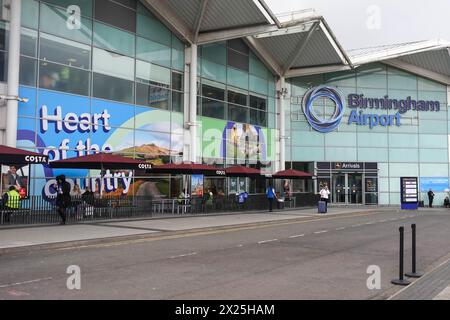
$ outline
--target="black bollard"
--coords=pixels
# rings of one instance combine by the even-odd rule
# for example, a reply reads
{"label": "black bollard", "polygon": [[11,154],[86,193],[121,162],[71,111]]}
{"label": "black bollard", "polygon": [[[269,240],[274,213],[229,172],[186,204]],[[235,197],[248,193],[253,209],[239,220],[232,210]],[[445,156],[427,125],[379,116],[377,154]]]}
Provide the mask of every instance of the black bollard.
{"label": "black bollard", "polygon": [[412,271],[409,273],[404,274],[408,277],[417,278],[421,277],[424,274],[416,272],[416,224],[412,224],[411,226],[412,232]]}
{"label": "black bollard", "polygon": [[401,285],[405,286],[410,284],[410,282],[406,280],[404,280],[403,275],[403,268],[404,248],[404,227],[400,227],[399,229],[400,235],[400,243],[399,262],[399,278],[397,279],[393,279],[391,282],[392,284]]}

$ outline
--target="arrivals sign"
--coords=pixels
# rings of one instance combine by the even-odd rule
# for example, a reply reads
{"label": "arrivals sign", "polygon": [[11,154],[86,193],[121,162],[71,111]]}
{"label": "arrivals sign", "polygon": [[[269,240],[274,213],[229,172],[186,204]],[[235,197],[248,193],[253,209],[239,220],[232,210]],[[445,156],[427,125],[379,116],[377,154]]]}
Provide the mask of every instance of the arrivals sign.
{"label": "arrivals sign", "polygon": [[[429,100],[418,100],[412,99],[410,95],[404,99],[392,99],[387,95],[377,98],[369,98],[361,94],[350,93],[347,97],[347,104],[338,89],[330,86],[318,86],[308,90],[303,97],[302,102],[302,108],[306,118],[309,123],[314,130],[325,133],[333,131],[339,126],[343,118],[345,111],[345,105],[352,109],[348,118],[347,125],[352,125],[367,126],[371,129],[378,126],[401,126],[401,115],[411,110],[416,111],[432,111],[436,112],[440,111],[440,102]],[[325,119],[319,116],[314,110],[314,101],[321,98],[330,99],[335,105],[335,109],[330,119]],[[380,110],[381,114],[376,112]],[[384,114],[382,112],[389,112]],[[394,110],[394,114],[391,110]]]}

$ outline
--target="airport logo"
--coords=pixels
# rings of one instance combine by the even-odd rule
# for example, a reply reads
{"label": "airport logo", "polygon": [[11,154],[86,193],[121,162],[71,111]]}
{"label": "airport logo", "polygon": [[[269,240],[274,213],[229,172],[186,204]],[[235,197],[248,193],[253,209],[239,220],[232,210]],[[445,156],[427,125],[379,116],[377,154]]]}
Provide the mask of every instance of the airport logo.
{"label": "airport logo", "polygon": [[[309,89],[305,94],[302,101],[302,108],[305,116],[307,120],[313,129],[319,132],[324,133],[330,132],[335,130],[339,125],[341,121],[345,111],[345,107],[344,100],[341,94],[336,88],[328,86],[319,86]],[[335,109],[333,114],[330,119],[324,119],[318,116],[314,111],[314,101],[320,98],[327,98],[331,100],[335,103]]]}

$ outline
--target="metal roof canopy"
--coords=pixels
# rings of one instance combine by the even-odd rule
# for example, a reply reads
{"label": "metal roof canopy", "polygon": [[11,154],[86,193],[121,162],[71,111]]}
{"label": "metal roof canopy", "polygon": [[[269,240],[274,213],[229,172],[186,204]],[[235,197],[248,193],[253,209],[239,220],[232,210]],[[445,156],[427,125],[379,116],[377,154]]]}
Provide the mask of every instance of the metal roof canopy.
{"label": "metal roof canopy", "polygon": [[214,32],[223,30],[249,28],[274,25],[276,27],[280,26],[279,21],[263,0],[143,0],[143,4],[171,29],[175,33],[187,42],[191,44],[196,44],[199,36],[203,33]]}
{"label": "metal roof canopy", "polygon": [[309,68],[313,68],[319,66],[330,66],[340,68],[351,68],[351,62],[331,31],[322,16],[311,16],[304,19],[292,21],[288,23],[282,24],[282,28],[275,31],[271,31],[246,37],[246,41],[255,52],[261,60],[267,63],[269,60],[271,69],[278,75],[288,78],[296,77],[308,74]]}
{"label": "metal roof canopy", "polygon": [[424,77],[445,84],[450,85],[450,42],[439,40],[431,40],[427,41],[422,41],[384,46],[354,50],[348,51],[352,54],[351,61],[357,66],[375,62],[381,62],[392,66]]}
{"label": "metal roof canopy", "polygon": [[306,17],[281,24],[278,19],[263,0],[144,0],[143,3],[176,34],[190,44],[196,44],[200,45],[239,38],[243,38],[249,46],[274,75],[292,77],[304,75],[310,67],[323,66],[332,66],[338,68],[350,68],[351,62],[333,34],[323,17],[309,13]]}

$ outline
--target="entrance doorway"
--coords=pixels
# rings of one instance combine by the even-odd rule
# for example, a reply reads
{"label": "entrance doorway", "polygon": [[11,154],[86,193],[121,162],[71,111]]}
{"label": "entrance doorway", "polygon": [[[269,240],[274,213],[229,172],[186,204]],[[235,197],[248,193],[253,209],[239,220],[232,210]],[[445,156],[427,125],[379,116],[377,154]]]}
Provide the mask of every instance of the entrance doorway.
{"label": "entrance doorway", "polygon": [[362,173],[337,173],[332,175],[332,202],[339,204],[363,204],[363,177]]}

